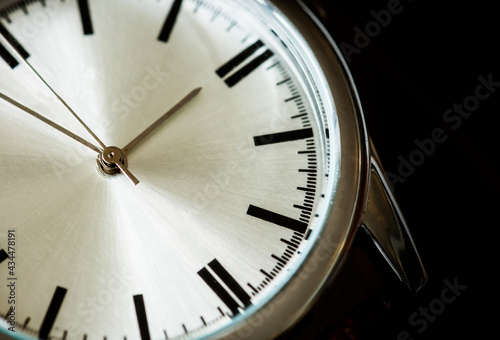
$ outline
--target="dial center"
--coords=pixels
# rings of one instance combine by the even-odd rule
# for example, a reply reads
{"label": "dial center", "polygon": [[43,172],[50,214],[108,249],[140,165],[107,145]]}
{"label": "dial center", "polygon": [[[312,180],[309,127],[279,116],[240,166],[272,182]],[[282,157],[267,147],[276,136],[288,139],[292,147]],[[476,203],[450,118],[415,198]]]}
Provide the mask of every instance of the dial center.
{"label": "dial center", "polygon": [[121,149],[117,147],[112,146],[104,148],[103,152],[97,156],[97,168],[102,174],[112,176],[121,173],[120,165],[126,168],[127,166],[127,159],[125,153]]}

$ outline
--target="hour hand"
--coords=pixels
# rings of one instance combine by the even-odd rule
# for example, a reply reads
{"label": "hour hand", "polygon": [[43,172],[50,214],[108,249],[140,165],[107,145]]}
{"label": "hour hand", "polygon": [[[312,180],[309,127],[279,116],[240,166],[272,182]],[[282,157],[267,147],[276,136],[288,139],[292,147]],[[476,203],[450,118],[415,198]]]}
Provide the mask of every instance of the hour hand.
{"label": "hour hand", "polygon": [[173,107],[152,124],[145,130],[121,150],[125,153],[130,152],[133,148],[150,134],[158,127],[168,118],[171,116],[186,104],[198,94],[202,89],[200,86],[192,91]]}

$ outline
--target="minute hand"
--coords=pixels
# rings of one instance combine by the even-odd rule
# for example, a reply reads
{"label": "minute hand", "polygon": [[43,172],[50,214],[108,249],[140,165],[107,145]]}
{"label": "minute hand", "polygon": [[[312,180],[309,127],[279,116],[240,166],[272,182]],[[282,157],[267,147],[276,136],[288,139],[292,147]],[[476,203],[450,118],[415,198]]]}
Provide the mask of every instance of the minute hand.
{"label": "minute hand", "polygon": [[153,131],[162,124],[165,120],[171,116],[192,99],[200,92],[202,88],[200,87],[192,91],[178,103],[157,120],[144,131],[128,144],[121,150],[126,153],[133,149],[133,148],[145,138]]}

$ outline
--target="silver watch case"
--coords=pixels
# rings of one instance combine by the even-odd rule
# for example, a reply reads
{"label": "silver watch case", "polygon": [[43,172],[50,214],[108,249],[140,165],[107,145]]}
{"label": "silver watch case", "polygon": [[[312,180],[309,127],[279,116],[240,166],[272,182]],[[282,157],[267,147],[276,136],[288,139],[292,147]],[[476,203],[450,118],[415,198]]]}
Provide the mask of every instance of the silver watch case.
{"label": "silver watch case", "polygon": [[[352,245],[354,237],[360,229],[367,232],[385,259],[403,283],[413,292],[417,292],[428,279],[406,224],[391,191],[375,151],[368,136],[359,99],[351,76],[338,48],[318,20],[300,0],[273,0],[272,4],[283,13],[298,30],[313,52],[323,71],[334,97],[340,127],[341,149],[342,158],[340,175],[335,201],[330,204],[327,223],[318,242],[304,261],[300,269],[284,287],[261,309],[217,334],[216,338],[239,339],[269,339],[275,337],[295,324],[312,306],[326,287],[335,282],[336,277],[342,267]],[[16,2],[16,0],[0,0],[0,8],[4,8]]]}

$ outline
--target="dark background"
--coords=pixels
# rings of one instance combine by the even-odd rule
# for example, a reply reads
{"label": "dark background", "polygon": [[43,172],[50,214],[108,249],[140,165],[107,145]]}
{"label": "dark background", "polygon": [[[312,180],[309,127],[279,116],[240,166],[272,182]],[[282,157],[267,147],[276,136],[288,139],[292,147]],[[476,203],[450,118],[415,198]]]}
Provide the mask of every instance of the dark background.
{"label": "dark background", "polygon": [[[429,282],[418,297],[393,297],[385,313],[370,316],[369,326],[361,330],[350,329],[345,320],[335,327],[350,332],[351,338],[374,339],[397,339],[404,330],[414,339],[497,338],[498,312],[497,264],[498,252],[497,240],[499,189],[497,122],[500,114],[500,86],[487,99],[474,101],[475,91],[480,83],[479,76],[500,83],[499,19],[493,2],[486,5],[479,1],[439,3],[435,1],[388,0],[364,2],[348,0],[315,0],[310,2],[339,46],[349,52],[346,58],[360,96],[368,129],[386,170],[400,178],[393,182],[396,195],[420,252],[429,276]],[[436,129],[444,130],[445,141],[430,147],[424,158],[418,158],[415,151],[420,149],[414,140],[427,141]],[[460,126],[446,118],[445,111],[457,109],[455,105],[468,105],[470,116],[461,119]],[[442,293],[446,288],[445,280],[461,285],[460,295],[450,303],[443,302]],[[430,312],[425,324],[410,324],[409,317],[431,307],[435,313]],[[399,12],[384,21],[378,18],[389,9]],[[410,159],[413,152],[415,166],[403,168],[401,164]],[[366,33],[370,41],[362,46],[359,31]],[[348,45],[357,49],[347,50]]]}

